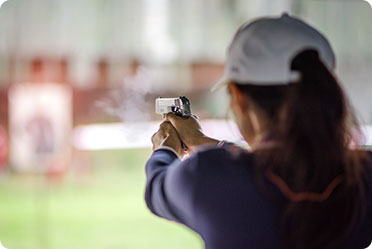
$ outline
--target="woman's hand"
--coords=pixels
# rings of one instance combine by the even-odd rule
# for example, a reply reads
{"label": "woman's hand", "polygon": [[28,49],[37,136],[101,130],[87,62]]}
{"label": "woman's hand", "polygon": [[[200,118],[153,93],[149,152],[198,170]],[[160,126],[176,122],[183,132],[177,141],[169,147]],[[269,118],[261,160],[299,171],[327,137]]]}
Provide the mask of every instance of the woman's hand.
{"label": "woman's hand", "polygon": [[166,146],[171,148],[175,150],[179,156],[183,156],[184,152],[181,146],[181,141],[175,129],[169,121],[165,121],[160,124],[160,125],[159,129],[151,138],[153,146],[153,150],[155,150],[162,146]]}
{"label": "woman's hand", "polygon": [[203,133],[199,120],[194,114],[189,117],[180,117],[172,113],[167,113],[166,120],[170,122],[177,132],[181,141],[187,146],[189,151],[192,151],[196,149],[196,147],[204,144],[208,144],[212,143],[217,145],[219,141],[208,137]]}

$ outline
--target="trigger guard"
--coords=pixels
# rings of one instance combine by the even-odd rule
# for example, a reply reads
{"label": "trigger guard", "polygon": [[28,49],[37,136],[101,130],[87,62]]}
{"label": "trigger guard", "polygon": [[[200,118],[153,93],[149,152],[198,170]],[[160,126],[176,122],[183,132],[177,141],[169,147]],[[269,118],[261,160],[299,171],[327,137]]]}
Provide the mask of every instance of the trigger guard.
{"label": "trigger guard", "polygon": [[182,117],[182,112],[181,112],[179,107],[177,107],[173,106],[172,108],[172,112],[176,115]]}

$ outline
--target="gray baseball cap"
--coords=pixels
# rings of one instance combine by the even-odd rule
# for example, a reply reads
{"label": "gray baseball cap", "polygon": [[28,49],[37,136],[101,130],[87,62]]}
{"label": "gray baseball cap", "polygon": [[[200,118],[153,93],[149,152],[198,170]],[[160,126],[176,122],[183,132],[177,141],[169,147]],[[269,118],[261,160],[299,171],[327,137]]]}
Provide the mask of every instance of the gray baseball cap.
{"label": "gray baseball cap", "polygon": [[334,71],[335,65],[335,56],[329,42],[319,31],[297,18],[292,17],[285,13],[280,18],[261,18],[240,27],[229,46],[227,53],[227,60],[223,77],[212,89],[213,91],[223,86],[232,81],[242,84],[267,85],[286,85],[298,81],[300,76],[299,72],[291,70],[291,61],[298,53],[306,49],[315,49],[319,54],[320,59],[327,67],[330,71]]}

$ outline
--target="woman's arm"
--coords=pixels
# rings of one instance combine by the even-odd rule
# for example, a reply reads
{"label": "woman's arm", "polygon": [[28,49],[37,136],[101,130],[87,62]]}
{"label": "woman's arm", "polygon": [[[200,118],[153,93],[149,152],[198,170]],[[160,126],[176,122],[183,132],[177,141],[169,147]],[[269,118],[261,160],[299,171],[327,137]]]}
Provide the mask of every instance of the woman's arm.
{"label": "woman's arm", "polygon": [[167,199],[167,194],[164,187],[165,179],[167,175],[168,169],[172,164],[179,161],[178,156],[169,150],[160,148],[160,149],[154,151],[152,155],[146,164],[146,181],[145,200],[147,205],[151,212],[161,217],[171,220],[180,222],[179,219],[171,209]]}
{"label": "woman's arm", "polygon": [[165,148],[160,148],[153,153],[146,165],[146,174],[147,178],[145,196],[146,203],[151,212],[160,217],[183,224],[196,231],[195,223],[195,214],[193,213],[195,202],[195,190],[197,187],[199,174],[198,173],[198,155],[196,154],[182,162],[175,153]]}
{"label": "woman's arm", "polygon": [[167,119],[172,125],[175,129],[180,139],[188,148],[189,152],[193,152],[200,146],[208,144],[215,145],[217,146],[220,141],[216,139],[211,138],[205,135],[202,130],[199,120],[194,114],[189,117],[180,117],[172,113],[167,113]]}
{"label": "woman's arm", "polygon": [[193,203],[195,186],[198,178],[197,170],[198,160],[198,156],[194,155],[187,159],[182,161],[179,158],[182,154],[181,142],[176,131],[170,123],[166,121],[161,124],[158,132],[153,135],[152,139],[154,152],[146,164],[146,175],[147,179],[146,183],[145,200],[148,207],[155,215],[184,224],[193,229],[193,219],[194,215],[190,213],[193,209],[192,207]]}
{"label": "woman's arm", "polygon": [[[169,121],[165,121],[160,124],[159,130],[152,136],[153,149],[154,151],[146,165],[146,175],[147,179],[146,183],[145,200],[148,207],[153,213],[161,217],[174,221],[181,222],[180,218],[176,214],[175,208],[172,208],[170,194],[174,194],[175,186],[172,186],[167,189],[165,182],[169,175],[170,169],[175,168],[177,172],[180,165],[176,166],[176,165],[181,163],[179,157],[182,157],[184,152],[181,146],[181,141],[176,131]],[[177,202],[177,198],[174,198],[173,204]],[[182,172],[179,176],[177,177],[182,177]]]}

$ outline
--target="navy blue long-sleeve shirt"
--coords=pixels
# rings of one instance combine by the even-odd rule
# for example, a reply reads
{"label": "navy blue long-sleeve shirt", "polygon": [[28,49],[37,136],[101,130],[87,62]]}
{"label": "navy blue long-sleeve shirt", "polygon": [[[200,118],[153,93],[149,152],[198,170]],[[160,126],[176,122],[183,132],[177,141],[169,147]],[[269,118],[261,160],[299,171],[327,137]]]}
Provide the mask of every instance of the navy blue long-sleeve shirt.
{"label": "navy blue long-sleeve shirt", "polygon": [[[146,202],[150,210],[156,215],[185,225],[199,234],[203,240],[207,249],[285,249],[279,237],[279,225],[280,208],[286,201],[276,186],[266,181],[263,186],[258,186],[255,176],[253,155],[249,153],[243,153],[238,156],[223,147],[206,150],[196,153],[184,161],[179,160],[176,154],[169,150],[163,149],[156,150],[146,164],[146,171],[147,179],[145,197]],[[362,225],[353,231],[338,248],[343,249],[360,249],[368,247],[372,239],[372,206],[369,202],[367,214]],[[263,187],[265,193],[270,193],[270,199],[262,193]]]}

